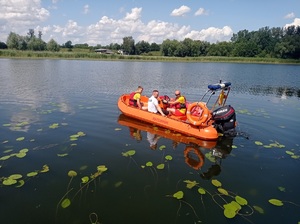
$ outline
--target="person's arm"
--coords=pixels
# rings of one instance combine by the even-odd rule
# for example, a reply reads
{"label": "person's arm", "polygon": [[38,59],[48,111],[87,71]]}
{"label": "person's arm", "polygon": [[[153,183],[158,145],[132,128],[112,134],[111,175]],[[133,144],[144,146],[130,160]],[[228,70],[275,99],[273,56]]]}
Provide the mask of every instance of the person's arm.
{"label": "person's arm", "polygon": [[140,110],[141,108],[142,110],[142,106],[140,102],[140,98],[137,99],[137,104]]}
{"label": "person's arm", "polygon": [[162,116],[166,116],[163,112],[160,106],[158,105],[156,105],[156,107],[159,112]]}

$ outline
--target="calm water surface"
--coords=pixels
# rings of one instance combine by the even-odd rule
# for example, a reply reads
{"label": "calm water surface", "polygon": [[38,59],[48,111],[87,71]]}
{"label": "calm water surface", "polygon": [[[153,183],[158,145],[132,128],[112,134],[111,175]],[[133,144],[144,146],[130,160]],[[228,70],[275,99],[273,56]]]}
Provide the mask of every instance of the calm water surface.
{"label": "calm water surface", "polygon": [[[296,223],[300,221],[299,171],[300,165],[299,127],[300,123],[300,67],[292,65],[277,65],[214,63],[113,62],[102,61],[48,60],[22,60],[0,59],[0,199],[1,223],[185,223]],[[184,153],[189,144],[180,141],[171,134],[160,136],[156,149],[150,149],[148,138],[156,134],[158,130],[138,122],[140,137],[131,133],[138,130],[129,127],[133,121],[124,119],[117,108],[117,100],[120,95],[135,90],[138,85],[144,86],[144,95],[150,95],[153,89],[159,89],[161,94],[172,96],[175,89],[180,89],[189,101],[198,101],[206,90],[208,84],[217,83],[220,79],[230,81],[232,86],[228,102],[236,109],[239,135],[233,139],[221,139],[217,142],[205,142],[197,144],[198,154],[189,154],[192,159],[187,160]],[[234,219],[226,219],[222,205],[233,200],[236,195],[243,197],[248,202]],[[84,184],[85,179],[96,173],[99,165],[103,165],[108,169],[93,180]],[[230,195],[222,197],[213,184],[212,180],[218,180]],[[6,178],[14,174],[22,175],[14,185],[6,186]],[[194,169],[192,160],[197,161],[197,155],[203,156],[204,160],[202,167]],[[269,203],[270,198],[283,201],[283,206],[278,207]],[[183,192],[183,199],[179,200],[172,196],[179,191]],[[121,154],[135,149],[135,154],[129,158]],[[191,189],[187,188],[186,180],[197,184]],[[71,177],[67,175],[70,170],[76,171],[77,176]],[[201,186],[207,193],[203,196],[197,191]],[[62,204],[67,206],[65,199],[69,199],[71,203],[67,208],[62,208]],[[213,156],[213,152],[223,153],[221,158]],[[156,169],[158,164],[165,164],[164,169]],[[172,157],[171,161],[164,159],[168,154]],[[153,166],[146,166],[146,162],[151,162]],[[163,129],[161,133],[170,133]]]}

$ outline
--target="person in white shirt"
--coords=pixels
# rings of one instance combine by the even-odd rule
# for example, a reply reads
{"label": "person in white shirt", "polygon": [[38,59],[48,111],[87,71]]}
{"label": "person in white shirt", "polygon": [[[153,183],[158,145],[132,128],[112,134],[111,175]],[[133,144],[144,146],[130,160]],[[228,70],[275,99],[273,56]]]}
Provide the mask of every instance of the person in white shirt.
{"label": "person in white shirt", "polygon": [[162,110],[158,103],[158,100],[157,99],[159,95],[159,91],[157,90],[153,90],[152,95],[149,99],[148,102],[148,111],[153,113],[157,113],[159,112],[162,116],[166,116]]}

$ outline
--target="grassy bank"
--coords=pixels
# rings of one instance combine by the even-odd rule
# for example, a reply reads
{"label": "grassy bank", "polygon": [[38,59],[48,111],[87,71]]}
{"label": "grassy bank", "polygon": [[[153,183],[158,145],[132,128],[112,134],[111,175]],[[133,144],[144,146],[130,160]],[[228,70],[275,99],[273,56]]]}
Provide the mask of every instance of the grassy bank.
{"label": "grassy bank", "polygon": [[114,54],[112,55],[100,54],[86,50],[78,49],[74,49],[71,52],[67,51],[54,52],[44,51],[39,52],[37,51],[29,51],[7,50],[0,50],[0,58],[30,58],[35,59],[39,58],[54,59],[74,59],[97,60],[123,60],[146,61],[158,61],[181,62],[223,62],[246,63],[255,63],[278,64],[300,64],[300,60],[285,59],[267,58],[257,58],[235,57],[219,57],[215,56],[195,57],[186,57],[182,58],[178,57],[169,57],[159,56],[154,54],[145,56],[129,55],[122,55]]}

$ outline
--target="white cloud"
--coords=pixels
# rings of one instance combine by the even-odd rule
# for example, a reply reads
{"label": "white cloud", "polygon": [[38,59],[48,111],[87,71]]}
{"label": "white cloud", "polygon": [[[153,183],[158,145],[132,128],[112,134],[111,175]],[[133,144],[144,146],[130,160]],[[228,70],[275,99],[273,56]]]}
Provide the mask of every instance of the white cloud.
{"label": "white cloud", "polygon": [[183,16],[191,10],[188,6],[182,5],[180,8],[176,9],[173,10],[171,14],[171,16]]}
{"label": "white cloud", "polygon": [[284,16],[285,19],[291,19],[295,17],[295,14],[292,12]]}
{"label": "white cloud", "polygon": [[83,13],[86,14],[89,12],[89,5],[84,5],[83,9]]}
{"label": "white cloud", "polygon": [[290,26],[300,26],[300,18],[295,18],[293,22],[289,24],[286,24],[284,27],[286,28]]}
{"label": "white cloud", "polygon": [[204,29],[200,31],[196,31],[194,30],[189,33],[185,35],[185,38],[190,38],[194,40],[199,40],[211,42],[223,41],[227,41],[231,38],[233,34],[233,30],[228,26],[224,26],[222,29],[213,27],[209,27],[208,29]]}
{"label": "white cloud", "polygon": [[204,8],[200,8],[196,11],[195,16],[206,15],[210,14],[208,12],[208,10],[207,12]]}
{"label": "white cloud", "polygon": [[20,27],[28,25],[33,25],[37,24],[42,21],[44,21],[49,17],[50,13],[47,9],[41,7],[41,1],[39,0],[32,0],[28,1],[24,0],[13,0],[9,1],[0,1],[0,20],[5,20],[8,26],[12,28],[16,27]]}

